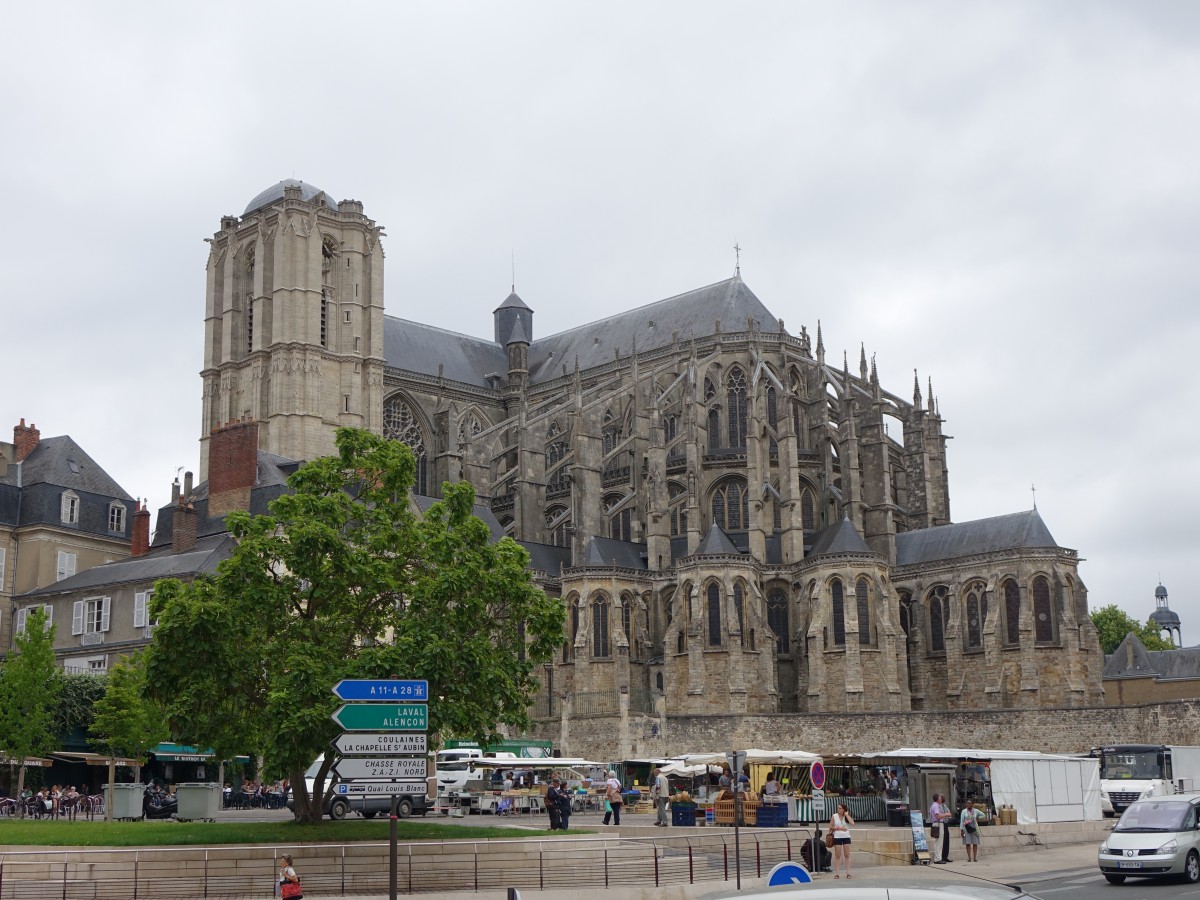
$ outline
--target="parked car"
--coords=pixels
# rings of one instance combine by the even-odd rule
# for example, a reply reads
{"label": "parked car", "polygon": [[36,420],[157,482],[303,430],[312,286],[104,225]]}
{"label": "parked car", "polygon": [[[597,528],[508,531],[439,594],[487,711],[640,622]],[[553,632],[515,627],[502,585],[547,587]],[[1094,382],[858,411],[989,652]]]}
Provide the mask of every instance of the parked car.
{"label": "parked car", "polygon": [[1111,833],[1101,844],[1098,851],[1098,864],[1102,874],[1110,883],[1121,884],[1129,877],[1156,877],[1182,875],[1190,884],[1200,883],[1200,792],[1156,797],[1136,801],[1126,808]]}

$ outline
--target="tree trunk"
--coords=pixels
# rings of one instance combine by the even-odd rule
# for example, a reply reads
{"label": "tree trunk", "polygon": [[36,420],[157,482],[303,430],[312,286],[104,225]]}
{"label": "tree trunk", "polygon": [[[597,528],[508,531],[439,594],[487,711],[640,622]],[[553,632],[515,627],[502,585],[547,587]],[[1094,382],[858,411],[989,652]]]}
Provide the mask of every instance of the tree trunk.
{"label": "tree trunk", "polygon": [[19,803],[19,814],[20,818],[24,818],[26,813],[26,805],[22,796],[23,795],[26,771],[26,767],[23,758],[20,762],[18,779],[17,796]]}

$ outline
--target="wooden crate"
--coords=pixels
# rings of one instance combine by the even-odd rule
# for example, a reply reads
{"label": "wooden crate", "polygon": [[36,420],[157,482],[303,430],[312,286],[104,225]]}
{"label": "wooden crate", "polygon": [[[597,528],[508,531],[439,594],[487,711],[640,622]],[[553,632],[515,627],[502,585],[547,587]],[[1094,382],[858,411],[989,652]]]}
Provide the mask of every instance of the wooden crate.
{"label": "wooden crate", "polygon": [[[715,823],[719,825],[734,825],[735,811],[735,799],[717,800],[714,805],[715,813]],[[748,826],[756,825],[759,803],[758,798],[750,796],[744,796],[742,800],[742,824]]]}

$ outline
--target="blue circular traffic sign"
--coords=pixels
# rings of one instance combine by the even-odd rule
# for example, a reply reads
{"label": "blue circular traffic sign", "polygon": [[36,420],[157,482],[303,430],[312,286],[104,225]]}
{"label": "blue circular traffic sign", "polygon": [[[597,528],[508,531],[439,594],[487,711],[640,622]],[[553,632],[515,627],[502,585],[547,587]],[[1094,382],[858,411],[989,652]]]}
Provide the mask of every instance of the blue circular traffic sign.
{"label": "blue circular traffic sign", "polygon": [[822,761],[818,760],[811,763],[811,777],[812,787],[817,790],[824,789],[826,777],[825,768]]}
{"label": "blue circular traffic sign", "polygon": [[779,863],[770,871],[768,879],[768,886],[781,886],[786,885],[812,883],[813,880],[810,873],[801,865],[795,862],[788,861]]}

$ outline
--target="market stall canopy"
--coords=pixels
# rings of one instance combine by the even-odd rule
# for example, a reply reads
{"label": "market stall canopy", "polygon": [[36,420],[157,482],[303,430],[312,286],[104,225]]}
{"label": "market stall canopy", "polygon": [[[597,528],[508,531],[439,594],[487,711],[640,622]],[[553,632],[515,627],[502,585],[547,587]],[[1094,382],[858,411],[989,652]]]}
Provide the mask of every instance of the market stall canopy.
{"label": "market stall canopy", "polygon": [[669,776],[674,775],[699,776],[707,774],[719,774],[722,770],[721,766],[713,764],[689,764],[676,760],[661,766],[662,773]]}
{"label": "market stall canopy", "polygon": [[543,757],[537,758],[488,758],[466,758],[455,761],[459,763],[468,763],[475,768],[509,769],[518,770],[565,768],[606,768],[606,764],[578,758]]}
{"label": "market stall canopy", "polygon": [[[747,765],[808,765],[822,757],[818,754],[797,750],[783,751],[776,751],[757,749],[745,750]],[[725,752],[686,754],[674,758],[685,765],[724,765],[727,761]]]}
{"label": "market stall canopy", "polygon": [[900,748],[900,749],[863,754],[859,758],[865,763],[869,764],[890,759],[986,760],[1075,759],[1081,755],[1063,754],[1051,754],[1034,751],[994,750],[974,748]]}

